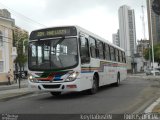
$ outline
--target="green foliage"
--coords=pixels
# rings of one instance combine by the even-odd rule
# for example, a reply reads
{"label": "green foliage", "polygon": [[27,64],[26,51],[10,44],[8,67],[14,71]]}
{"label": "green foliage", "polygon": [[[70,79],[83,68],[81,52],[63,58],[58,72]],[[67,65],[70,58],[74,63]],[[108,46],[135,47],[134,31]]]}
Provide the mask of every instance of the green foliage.
{"label": "green foliage", "polygon": [[[23,67],[27,61],[27,54],[28,42],[28,38],[29,36],[27,32],[23,32],[19,30],[20,31],[15,30],[13,36],[14,40],[13,43],[16,48],[17,46],[17,57],[14,62],[16,63],[14,64],[18,64],[21,70],[21,67]],[[25,45],[25,52],[24,54],[23,48]]]}
{"label": "green foliage", "polygon": [[[156,44],[158,45],[154,45],[154,58],[156,62],[160,63],[160,44]],[[152,50],[150,47],[148,50],[147,48],[144,52],[144,56],[146,60],[149,60],[149,56],[152,60]]]}
{"label": "green foliage", "polygon": [[156,60],[159,64],[160,62],[160,44],[158,44],[157,46],[156,44],[155,51],[154,55],[155,53],[155,62]]}

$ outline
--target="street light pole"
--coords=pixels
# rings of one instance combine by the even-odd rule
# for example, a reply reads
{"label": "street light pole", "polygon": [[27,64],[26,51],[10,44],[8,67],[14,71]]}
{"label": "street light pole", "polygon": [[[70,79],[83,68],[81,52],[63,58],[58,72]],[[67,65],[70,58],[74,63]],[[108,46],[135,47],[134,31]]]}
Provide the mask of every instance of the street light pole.
{"label": "street light pole", "polygon": [[[149,9],[150,15],[149,13],[150,17],[150,25],[151,37],[152,51],[152,61],[153,71],[155,69],[154,64],[154,53],[153,40],[153,36],[152,32],[153,34],[152,27],[152,21],[151,14],[152,10],[151,5],[151,0],[149,0]],[[155,73],[153,72],[154,77],[155,75]]]}

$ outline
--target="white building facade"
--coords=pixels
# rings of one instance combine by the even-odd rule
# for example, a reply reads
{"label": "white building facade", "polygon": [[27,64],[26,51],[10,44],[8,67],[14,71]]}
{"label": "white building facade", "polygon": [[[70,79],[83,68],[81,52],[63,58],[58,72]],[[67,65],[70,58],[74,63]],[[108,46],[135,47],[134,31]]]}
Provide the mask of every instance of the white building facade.
{"label": "white building facade", "polygon": [[119,31],[120,47],[123,48],[126,52],[126,56],[134,56],[132,55],[136,53],[136,33],[135,18],[135,14],[133,9],[129,9],[131,8],[125,5],[124,5],[120,7],[119,10]]}
{"label": "white building facade", "polygon": [[[8,83],[7,82],[7,74],[10,69],[11,71],[12,77],[13,75],[13,69],[14,65],[13,62],[14,58],[12,57],[16,56],[16,54],[17,52],[15,47],[13,47],[13,29],[12,29],[14,25],[14,19],[12,19],[10,13],[5,9],[0,9],[0,84]],[[13,80],[13,76],[11,79],[11,83]]]}
{"label": "white building facade", "polygon": [[113,44],[114,44],[120,47],[119,32],[119,30],[116,32],[118,33],[112,34],[112,38]]}
{"label": "white building facade", "polygon": [[135,19],[135,15],[134,10],[129,7],[130,6],[124,5],[120,7],[118,12],[119,16],[119,31],[120,47],[123,48],[126,52],[126,59],[128,67],[127,68],[128,70],[132,70],[133,73],[135,68],[134,54],[136,54],[136,32]]}

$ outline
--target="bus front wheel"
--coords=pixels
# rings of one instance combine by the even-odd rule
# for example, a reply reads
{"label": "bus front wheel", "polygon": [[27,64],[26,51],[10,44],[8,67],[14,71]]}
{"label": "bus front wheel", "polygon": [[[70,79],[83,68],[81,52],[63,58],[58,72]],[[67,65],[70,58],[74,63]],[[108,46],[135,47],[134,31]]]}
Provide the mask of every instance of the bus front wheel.
{"label": "bus front wheel", "polygon": [[92,87],[89,91],[90,94],[94,94],[97,93],[99,85],[98,87],[98,79],[94,74],[92,85]]}
{"label": "bus front wheel", "polygon": [[61,94],[61,92],[51,92],[50,91],[51,95],[56,96],[60,96]]}

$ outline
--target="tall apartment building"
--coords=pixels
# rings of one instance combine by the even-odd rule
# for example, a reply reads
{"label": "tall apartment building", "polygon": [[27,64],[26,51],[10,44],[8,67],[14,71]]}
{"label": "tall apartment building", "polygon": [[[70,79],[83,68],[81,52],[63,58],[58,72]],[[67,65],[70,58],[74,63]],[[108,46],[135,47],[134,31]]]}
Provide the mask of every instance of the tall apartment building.
{"label": "tall apartment building", "polygon": [[[147,0],[147,7],[148,21],[149,35],[149,40],[151,40],[151,24],[152,24],[152,29],[153,43],[155,44],[160,43],[160,16],[157,15],[157,13],[156,15],[152,9],[153,8],[149,6],[149,0]],[[152,23],[151,23],[150,18],[150,10],[151,12],[151,17]],[[150,4],[151,2],[151,6],[154,0],[150,0],[151,1]]]}
{"label": "tall apartment building", "polygon": [[119,30],[116,32],[118,33],[112,34],[112,38],[113,44],[114,44],[120,47],[119,32]]}
{"label": "tall apartment building", "polygon": [[136,54],[136,32],[135,19],[135,15],[134,10],[129,7],[125,5],[124,5],[120,7],[118,13],[119,11],[119,31],[120,43],[120,47],[124,49],[126,52],[126,56],[133,56],[134,54],[135,52]]}
{"label": "tall apartment building", "polygon": [[[5,83],[7,83],[7,77],[6,77],[9,70],[11,69],[12,76],[13,74],[13,60],[16,55],[16,49],[17,48],[13,47],[13,29],[14,23],[15,25],[14,19],[11,18],[10,12],[9,12],[5,9],[0,9],[0,84]],[[13,81],[13,78],[10,80]]]}

